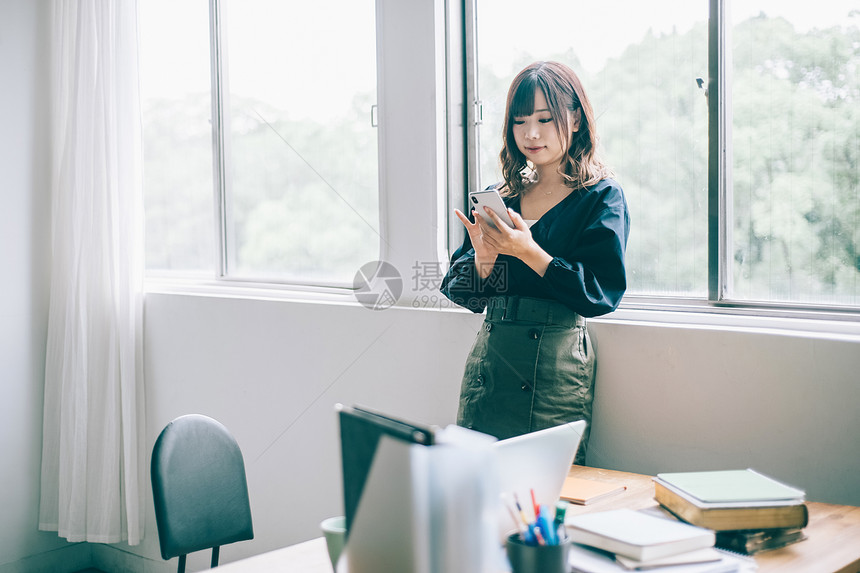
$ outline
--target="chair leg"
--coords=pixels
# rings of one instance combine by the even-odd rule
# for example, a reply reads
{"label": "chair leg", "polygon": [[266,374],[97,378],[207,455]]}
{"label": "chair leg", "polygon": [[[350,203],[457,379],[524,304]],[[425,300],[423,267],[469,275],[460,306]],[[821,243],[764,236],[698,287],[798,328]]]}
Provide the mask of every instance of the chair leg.
{"label": "chair leg", "polygon": [[212,548],[212,554],[210,567],[213,568],[217,567],[219,563],[220,548],[221,547],[217,546]]}
{"label": "chair leg", "polygon": [[181,555],[179,556],[178,567],[178,573],[185,573],[186,561],[186,555]]}

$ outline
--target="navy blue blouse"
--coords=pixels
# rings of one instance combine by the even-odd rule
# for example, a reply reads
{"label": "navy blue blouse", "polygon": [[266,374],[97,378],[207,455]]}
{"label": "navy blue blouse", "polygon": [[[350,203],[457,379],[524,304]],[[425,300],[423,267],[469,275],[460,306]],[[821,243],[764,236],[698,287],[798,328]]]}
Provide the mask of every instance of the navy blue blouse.
{"label": "navy blue blouse", "polygon": [[[519,259],[505,255],[499,256],[490,275],[483,280],[478,274],[474,262],[475,253],[467,232],[462,246],[453,253],[450,267],[442,283],[441,292],[455,303],[477,313],[483,312],[489,298],[495,296],[522,296],[559,301],[586,318],[603,315],[616,309],[626,289],[625,252],[630,225],[629,213],[621,186],[613,179],[604,179],[588,189],[573,192],[544,214],[531,228],[533,239],[553,258],[543,278]],[[520,198],[505,199],[508,206],[520,213]]]}

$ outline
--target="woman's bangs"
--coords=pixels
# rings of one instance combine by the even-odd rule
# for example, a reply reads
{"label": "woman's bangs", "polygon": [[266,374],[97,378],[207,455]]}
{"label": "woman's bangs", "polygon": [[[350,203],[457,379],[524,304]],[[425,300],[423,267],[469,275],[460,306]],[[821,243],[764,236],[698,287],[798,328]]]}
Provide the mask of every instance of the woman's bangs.
{"label": "woman's bangs", "polygon": [[534,112],[535,90],[539,88],[534,76],[528,74],[518,85],[511,101],[510,110],[511,117],[526,117],[532,115]]}

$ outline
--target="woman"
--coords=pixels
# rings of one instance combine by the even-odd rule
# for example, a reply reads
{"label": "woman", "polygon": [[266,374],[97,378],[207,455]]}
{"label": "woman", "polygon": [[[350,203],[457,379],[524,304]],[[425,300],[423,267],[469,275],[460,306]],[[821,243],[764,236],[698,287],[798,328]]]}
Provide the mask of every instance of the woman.
{"label": "woman", "polygon": [[[474,222],[457,209],[456,214],[468,230],[463,245],[453,255],[441,291],[454,302],[477,313],[486,309],[487,315],[465,366],[457,423],[502,439],[584,418],[590,428],[595,360],[584,318],[606,314],[616,309],[626,288],[624,257],[629,229],[629,215],[622,189],[596,155],[597,139],[593,109],[577,75],[566,66],[553,62],[536,62],[517,74],[508,92],[501,161],[504,181],[495,186],[504,198],[515,228],[507,227],[493,211],[473,212]],[[585,464],[588,428],[576,456],[576,463]]]}

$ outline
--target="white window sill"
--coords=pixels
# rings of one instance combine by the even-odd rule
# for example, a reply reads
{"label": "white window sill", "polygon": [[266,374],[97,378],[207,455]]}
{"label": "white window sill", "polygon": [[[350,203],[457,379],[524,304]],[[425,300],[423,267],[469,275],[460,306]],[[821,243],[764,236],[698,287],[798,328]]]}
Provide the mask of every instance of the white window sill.
{"label": "white window sill", "polygon": [[[599,323],[624,323],[733,331],[764,332],[860,342],[860,313],[836,313],[779,309],[733,308],[715,307],[702,302],[658,302],[630,297],[623,302],[621,308],[610,314],[589,320]],[[220,298],[280,301],[301,304],[322,304],[357,307],[361,305],[350,288],[190,279],[163,279],[147,278],[145,290],[147,294],[164,294],[198,296]],[[472,315],[470,311],[456,306],[439,293],[412,293],[406,292],[395,306],[382,310],[414,310]]]}
{"label": "white window sill", "polygon": [[719,307],[702,304],[660,304],[646,303],[633,299],[624,301],[621,307],[612,314],[591,320],[612,323],[631,323],[744,332],[764,332],[776,334],[860,342],[860,313],[837,313],[788,309],[777,310],[748,307],[742,308]]}

